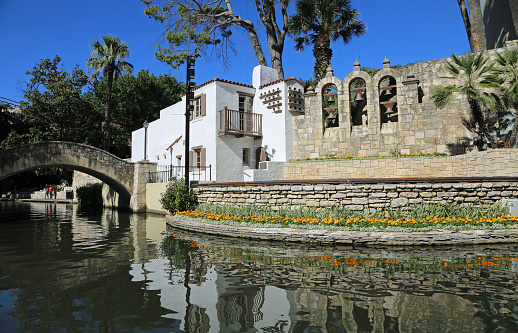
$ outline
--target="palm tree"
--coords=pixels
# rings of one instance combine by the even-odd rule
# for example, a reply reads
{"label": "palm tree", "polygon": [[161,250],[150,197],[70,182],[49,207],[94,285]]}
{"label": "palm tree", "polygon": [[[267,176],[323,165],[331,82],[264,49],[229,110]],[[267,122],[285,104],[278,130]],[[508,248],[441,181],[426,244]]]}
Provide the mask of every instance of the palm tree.
{"label": "palm tree", "polygon": [[493,65],[487,65],[488,58],[484,57],[484,51],[476,54],[472,53],[461,56],[452,53],[453,61],[446,61],[446,66],[448,71],[452,76],[443,78],[453,79],[458,81],[459,85],[451,85],[442,87],[438,87],[432,90],[432,99],[435,105],[439,108],[445,108],[453,99],[453,93],[460,93],[466,96],[468,101],[472,118],[477,126],[477,130],[480,137],[485,137],[490,143],[491,147],[496,147],[495,141],[490,134],[487,125],[487,120],[482,111],[482,106],[487,107],[494,108],[496,103],[495,96],[484,91],[485,88],[490,88],[494,85],[486,82],[486,78],[493,68]]}
{"label": "palm tree", "polygon": [[330,64],[332,56],[332,51],[330,47],[330,41],[342,40],[346,44],[355,36],[359,36],[365,33],[366,27],[359,17],[360,15],[356,10],[351,8],[350,0],[298,0],[295,13],[288,22],[288,28],[290,32],[295,38],[295,50],[302,51],[306,45],[313,45],[313,54],[315,58],[315,78],[320,79],[325,75],[325,71]]}
{"label": "palm tree", "polygon": [[518,49],[505,49],[504,54],[497,53],[496,65],[492,71],[492,75],[487,77],[486,82],[491,84],[496,88],[502,91],[503,94],[500,98],[501,104],[505,107],[514,110],[515,115],[513,129],[509,137],[506,142],[506,147],[513,147],[515,144],[518,132]]}
{"label": "palm tree", "polygon": [[104,35],[101,42],[96,40],[91,43],[92,49],[91,57],[87,61],[87,67],[89,71],[93,69],[91,79],[96,79],[101,71],[107,78],[106,98],[105,107],[104,150],[109,151],[110,147],[110,131],[111,125],[110,104],[113,82],[123,73],[130,74],[134,66],[124,60],[129,56],[129,46],[123,42],[121,42],[117,36],[108,35]]}

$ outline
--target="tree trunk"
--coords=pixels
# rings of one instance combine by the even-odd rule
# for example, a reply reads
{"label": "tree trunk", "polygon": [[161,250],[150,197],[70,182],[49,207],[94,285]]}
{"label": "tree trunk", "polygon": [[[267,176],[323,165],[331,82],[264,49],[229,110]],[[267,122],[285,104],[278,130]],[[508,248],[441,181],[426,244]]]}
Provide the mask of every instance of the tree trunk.
{"label": "tree trunk", "polygon": [[243,28],[249,33],[250,39],[251,42],[254,49],[255,54],[260,65],[265,66],[267,66],[267,64],[259,39],[255,30],[255,28],[251,22],[241,20],[237,24]]}
{"label": "tree trunk", "polygon": [[111,117],[110,110],[111,92],[113,83],[114,71],[111,67],[108,72],[108,78],[106,94],[105,115],[104,138],[104,150],[108,152],[110,151],[110,144],[111,138],[110,134],[111,128]]}
{"label": "tree trunk", "polygon": [[471,51],[475,52],[474,48],[474,44],[472,34],[470,21],[466,5],[464,0],[457,0],[465,27],[465,28],[469,42]]}
{"label": "tree trunk", "polygon": [[319,34],[316,39],[315,44],[313,49],[313,53],[315,60],[314,71],[315,69],[315,77],[321,80],[326,75],[325,71],[330,64],[332,56],[332,51],[330,47],[330,40],[329,35],[325,34]]}
{"label": "tree trunk", "polygon": [[514,122],[514,126],[510,136],[506,143],[506,146],[510,148],[513,148],[515,144],[518,133],[518,109],[515,109],[515,114],[516,114]]}
{"label": "tree trunk", "polygon": [[478,52],[486,49],[487,45],[485,36],[485,32],[484,23],[481,10],[480,0],[467,0],[469,8],[469,19],[471,27],[472,40],[473,44],[472,49],[473,52]]}
{"label": "tree trunk", "polygon": [[[255,0],[256,9],[262,22],[266,29],[268,47],[269,47],[272,68],[276,70],[280,79],[284,79],[284,74],[282,58],[285,37],[287,33],[287,23],[288,19],[287,8],[290,0],[282,0],[278,1],[268,0]],[[281,7],[281,11],[283,18],[283,30],[279,29],[276,16],[276,3],[280,3]]]}
{"label": "tree trunk", "polygon": [[496,143],[490,134],[487,126],[485,118],[482,113],[478,100],[470,98],[468,98],[468,102],[470,107],[471,112],[478,127],[479,135],[482,137],[486,137],[490,144],[490,147],[494,148],[496,147]]}

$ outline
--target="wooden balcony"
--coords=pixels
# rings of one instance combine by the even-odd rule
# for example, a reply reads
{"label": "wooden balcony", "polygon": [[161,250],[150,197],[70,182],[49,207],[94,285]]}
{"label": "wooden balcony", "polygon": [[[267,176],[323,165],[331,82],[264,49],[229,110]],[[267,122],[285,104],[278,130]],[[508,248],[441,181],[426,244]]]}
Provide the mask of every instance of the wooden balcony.
{"label": "wooden balcony", "polygon": [[229,135],[234,135],[237,137],[249,136],[255,139],[262,138],[262,115],[248,112],[231,110],[224,107],[224,109],[219,111],[220,115],[220,124],[218,134],[218,136]]}

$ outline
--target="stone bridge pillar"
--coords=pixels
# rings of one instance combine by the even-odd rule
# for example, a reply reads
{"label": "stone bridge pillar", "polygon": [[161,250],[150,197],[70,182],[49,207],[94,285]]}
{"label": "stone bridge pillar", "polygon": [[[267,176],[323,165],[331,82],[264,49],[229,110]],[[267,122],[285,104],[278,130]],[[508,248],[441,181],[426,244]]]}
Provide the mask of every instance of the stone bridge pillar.
{"label": "stone bridge pillar", "polygon": [[150,162],[147,160],[142,160],[135,163],[133,191],[131,195],[130,202],[130,209],[134,212],[142,212],[146,211],[146,185],[149,180],[149,172],[157,172],[157,163]]}

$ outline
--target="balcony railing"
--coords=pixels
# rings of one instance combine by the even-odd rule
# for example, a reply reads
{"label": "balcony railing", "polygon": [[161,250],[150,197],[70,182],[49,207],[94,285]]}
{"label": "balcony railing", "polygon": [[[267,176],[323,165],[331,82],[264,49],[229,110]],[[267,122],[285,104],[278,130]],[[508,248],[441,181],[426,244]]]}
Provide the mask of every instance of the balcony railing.
{"label": "balcony railing", "polygon": [[249,136],[256,138],[262,138],[262,115],[254,113],[248,112],[231,110],[224,107],[224,109],[219,111],[220,113],[220,123],[218,135],[220,136],[225,135],[235,135],[236,137]]}
{"label": "balcony railing", "polygon": [[[185,172],[185,166],[170,166],[158,165],[157,168],[157,172],[151,172],[147,175],[149,175],[148,182],[153,183],[162,183],[167,182],[174,179],[179,179],[184,178]],[[190,168],[189,175],[190,181],[212,181],[212,171],[211,165],[207,166],[199,166],[201,167],[191,166]]]}

